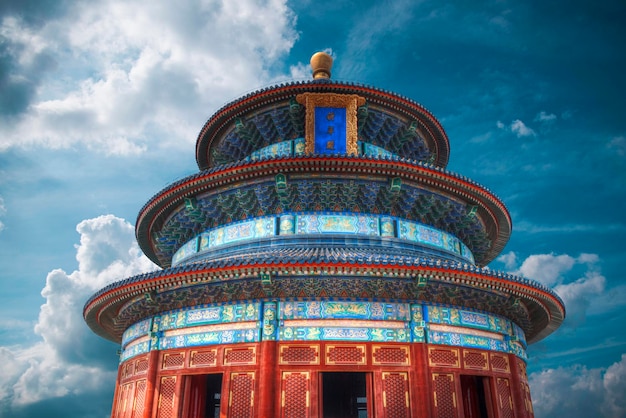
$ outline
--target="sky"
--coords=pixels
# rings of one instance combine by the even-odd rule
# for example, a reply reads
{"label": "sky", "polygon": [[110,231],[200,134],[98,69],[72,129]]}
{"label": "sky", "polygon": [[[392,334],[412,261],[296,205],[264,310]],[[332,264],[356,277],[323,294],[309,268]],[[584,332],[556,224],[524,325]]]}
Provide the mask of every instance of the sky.
{"label": "sky", "polygon": [[110,414],[116,375],[118,346],[93,335],[81,318],[85,300],[105,284],[157,268],[143,256],[134,239],[134,222],[141,206],[167,184],[196,172],[195,141],[204,122],[222,105],[248,92],[284,81],[310,78],[307,61],[315,51],[326,50],[336,59],[331,78],[375,86],[407,96],[429,109],[443,124],[452,145],[448,170],[470,177],[501,197],[511,213],[514,231],[503,253],[488,267],[532,278],[554,289],[566,303],[567,317],[558,331],[529,348],[529,376],[536,417],[626,417],[626,133],[626,4],[623,0],[589,1],[382,1],[182,0],[174,2],[167,0],[0,0],[0,417],[103,418]]}

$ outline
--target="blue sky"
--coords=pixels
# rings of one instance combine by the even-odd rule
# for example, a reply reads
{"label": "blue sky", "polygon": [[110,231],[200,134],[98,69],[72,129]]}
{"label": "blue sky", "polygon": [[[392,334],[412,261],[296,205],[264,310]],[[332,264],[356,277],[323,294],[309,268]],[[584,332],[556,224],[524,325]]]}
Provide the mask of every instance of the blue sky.
{"label": "blue sky", "polygon": [[372,85],[397,92],[424,105],[442,122],[451,142],[450,170],[474,179],[496,193],[507,204],[513,219],[513,235],[502,255],[489,267],[528,276],[554,288],[566,302],[569,317],[556,333],[529,349],[531,388],[537,417],[626,417],[626,274],[623,267],[626,256],[626,46],[626,5],[622,0],[529,2],[499,1],[472,2],[460,1],[347,1],[209,1],[123,0],[63,1],[26,0],[0,3],[0,365],[0,417],[77,417],[108,417],[117,367],[116,346],[92,335],[82,322],[81,309],[87,297],[105,284],[155,267],[139,253],[132,228],[138,211],[153,194],[172,181],[197,171],[193,144],[202,125],[221,105],[247,92],[285,80],[309,78],[308,61],[313,52],[328,49],[336,59],[332,78]]}

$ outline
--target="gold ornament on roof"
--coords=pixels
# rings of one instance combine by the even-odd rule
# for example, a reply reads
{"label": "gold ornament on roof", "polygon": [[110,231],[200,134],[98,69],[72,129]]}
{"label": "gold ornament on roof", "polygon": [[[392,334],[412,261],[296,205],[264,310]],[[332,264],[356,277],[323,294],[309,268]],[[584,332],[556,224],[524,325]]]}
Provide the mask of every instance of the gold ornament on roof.
{"label": "gold ornament on roof", "polygon": [[330,78],[331,74],[331,70],[333,63],[333,59],[328,53],[324,52],[317,52],[311,57],[310,62],[312,73],[314,79],[326,79]]}

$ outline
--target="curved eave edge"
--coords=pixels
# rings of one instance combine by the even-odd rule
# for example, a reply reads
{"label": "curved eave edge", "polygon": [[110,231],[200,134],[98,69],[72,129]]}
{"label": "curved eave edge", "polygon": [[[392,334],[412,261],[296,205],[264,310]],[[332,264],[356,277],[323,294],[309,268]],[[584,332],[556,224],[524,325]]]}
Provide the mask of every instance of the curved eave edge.
{"label": "curved eave edge", "polygon": [[282,84],[262,89],[246,95],[223,106],[205,123],[198,136],[196,144],[196,159],[200,170],[209,168],[208,160],[204,161],[212,139],[208,141],[203,140],[211,130],[217,131],[236,117],[256,108],[286,99],[292,95],[307,92],[334,92],[342,94],[336,90],[348,90],[344,93],[350,93],[373,96],[370,99],[387,100],[389,101],[380,103],[383,104],[403,106],[407,112],[411,110],[416,111],[425,117],[426,121],[432,126],[426,126],[434,137],[437,156],[436,166],[445,167],[448,163],[450,152],[449,140],[443,127],[430,111],[420,104],[410,99],[392,92],[365,85],[349,82],[338,82],[330,80],[300,81]]}
{"label": "curved eave edge", "polygon": [[[497,225],[497,234],[494,238],[492,247],[486,260],[481,260],[481,265],[486,265],[500,253],[508,241],[512,227],[510,215],[506,207],[498,197],[488,189],[464,176],[455,173],[449,172],[444,169],[414,160],[409,160],[397,157],[326,156],[314,155],[301,156],[303,157],[273,158],[266,158],[251,162],[240,161],[223,165],[191,175],[175,182],[154,195],[140,210],[135,225],[135,234],[142,251],[155,263],[163,267],[169,267],[168,261],[159,260],[152,245],[152,241],[149,235],[154,219],[182,203],[183,198],[195,195],[199,186],[205,186],[210,182],[228,182],[228,176],[234,176],[238,173],[242,176],[250,176],[250,171],[268,169],[274,171],[287,170],[300,163],[319,163],[314,168],[321,166],[330,166],[336,163],[357,165],[363,163],[376,165],[393,163],[393,166],[384,168],[399,171],[406,169],[407,173],[411,170],[417,170],[422,173],[431,176],[435,180],[453,183],[461,189],[472,190],[484,196],[484,201]],[[359,166],[361,168],[365,171],[367,167]]]}
{"label": "curved eave edge", "polygon": [[414,259],[412,266],[407,259],[404,264],[391,264],[377,260],[369,264],[350,262],[304,262],[300,264],[268,262],[235,264],[223,262],[186,265],[138,275],[110,284],[93,295],[84,305],[83,315],[88,325],[95,333],[113,341],[117,341],[116,336],[110,335],[100,322],[100,316],[107,306],[121,300],[125,301],[151,291],[167,289],[171,286],[200,284],[203,277],[232,277],[234,273],[253,276],[265,271],[279,272],[283,269],[300,270],[322,268],[332,273],[345,274],[358,274],[365,271],[388,272],[397,277],[410,279],[418,274],[426,275],[429,280],[437,280],[484,290],[509,294],[512,297],[519,298],[524,304],[537,304],[547,317],[546,326],[529,337],[528,344],[539,341],[555,331],[565,319],[565,306],[560,297],[551,289],[533,280],[501,272],[459,263],[454,265],[446,261],[427,259]]}

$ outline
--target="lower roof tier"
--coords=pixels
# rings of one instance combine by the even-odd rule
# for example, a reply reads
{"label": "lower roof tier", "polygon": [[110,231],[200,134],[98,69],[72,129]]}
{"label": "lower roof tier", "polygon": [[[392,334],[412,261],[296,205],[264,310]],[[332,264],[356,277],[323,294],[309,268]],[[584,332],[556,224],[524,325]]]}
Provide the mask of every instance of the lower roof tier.
{"label": "lower roof tier", "polygon": [[534,281],[468,265],[444,260],[408,257],[392,249],[367,250],[342,247],[336,248],[303,248],[289,249],[261,248],[256,254],[228,255],[210,262],[191,263],[129,278],[109,285],[91,297],[84,307],[85,320],[95,333],[113,341],[121,342],[123,333],[132,325],[144,319],[172,310],[216,303],[237,303],[247,301],[330,300],[334,299],[436,304],[485,312],[507,318],[522,329],[530,344],[551,334],[563,321],[565,313],[563,302],[553,291]]}

